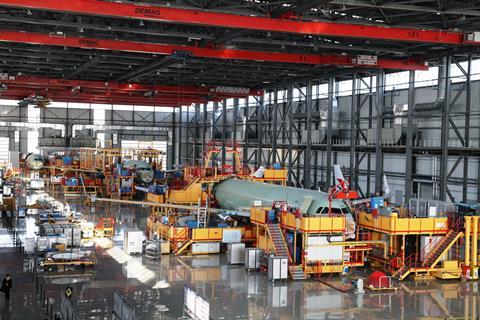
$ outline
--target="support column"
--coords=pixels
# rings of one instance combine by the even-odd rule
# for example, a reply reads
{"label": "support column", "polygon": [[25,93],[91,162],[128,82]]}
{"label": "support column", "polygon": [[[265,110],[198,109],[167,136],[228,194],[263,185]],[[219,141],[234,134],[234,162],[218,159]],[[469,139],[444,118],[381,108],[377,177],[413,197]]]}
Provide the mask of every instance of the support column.
{"label": "support column", "polygon": [[190,115],[190,106],[187,106],[186,109],[186,121],[184,125],[185,131],[185,164],[190,165],[191,165],[190,152],[190,120],[191,122]]}
{"label": "support column", "polygon": [[[361,132],[360,123],[360,119],[361,107],[364,105],[361,102],[362,95],[360,90],[361,86],[361,81],[363,81],[360,76],[359,76],[356,82],[356,86],[359,92],[358,93],[355,104],[357,108],[354,113],[353,117],[355,124],[355,136],[354,141],[356,145],[360,145],[360,141],[361,137],[360,132]],[[356,150],[355,155],[354,180],[355,191],[356,190],[360,191],[359,180],[359,172],[361,157],[360,159],[360,155]],[[365,99],[362,100],[365,101]]]}
{"label": "support column", "polygon": [[[70,142],[73,135],[73,124],[68,121],[67,121],[65,125],[65,137],[64,135],[65,141],[65,146],[66,148],[70,147]],[[113,144],[113,141],[112,142]]]}
{"label": "support column", "polygon": [[179,108],[178,131],[178,163],[180,164],[184,163],[182,161],[182,136],[183,126],[182,115],[183,107],[181,107]]}
{"label": "support column", "polygon": [[[471,101],[471,77],[472,55],[469,55],[468,59],[466,91],[465,121],[464,138],[464,147],[469,149],[470,145],[470,138],[469,134],[470,128],[470,123]],[[463,202],[468,202],[468,188],[469,160],[467,155],[465,154],[463,158],[463,177],[462,198]]]}
{"label": "support column", "polygon": [[405,204],[408,204],[412,196],[412,186],[413,182],[412,178],[413,172],[413,110],[415,103],[415,71],[411,70],[409,73],[408,103],[407,120],[407,126],[406,149],[406,158],[405,181]]}
{"label": "support column", "polygon": [[293,87],[294,86],[290,85],[287,90],[287,100],[285,103],[289,106],[288,110],[289,114],[288,115],[288,122],[289,126],[288,128],[289,132],[288,137],[289,137],[288,142],[288,182],[287,180],[288,185],[292,185],[293,181],[292,177],[293,175],[293,163],[292,165],[293,159],[292,151],[293,143],[293,119],[294,115],[293,110]]}
{"label": "support column", "polygon": [[[373,93],[373,78],[371,75],[369,78],[369,98],[368,96],[369,109],[368,128],[371,129],[373,128],[373,120],[372,122],[373,114],[373,97],[372,99]],[[370,152],[367,152],[367,175],[366,179],[367,183],[366,194],[367,192],[367,197],[370,196],[371,192],[371,156],[372,156]]]}
{"label": "support column", "polygon": [[438,81],[446,81],[446,92],[445,101],[442,110],[441,143],[441,147],[442,151],[441,155],[440,174],[440,189],[439,200],[446,201],[447,195],[448,173],[448,150],[449,128],[449,122],[448,120],[450,108],[450,84],[451,62],[451,56],[448,56],[446,60],[446,79],[438,79]]}
{"label": "support column", "polygon": [[465,266],[468,267],[470,266],[470,246],[471,226],[471,218],[470,216],[466,216],[464,217],[465,221]]}
{"label": "support column", "polygon": [[376,100],[377,107],[376,109],[377,113],[376,146],[375,169],[375,193],[382,194],[382,185],[383,165],[382,142],[383,115],[384,103],[384,77],[385,73],[382,69],[377,76],[377,83],[376,87],[377,93],[377,102]]}
{"label": "support column", "polygon": [[172,113],[172,122],[171,141],[171,151],[170,156],[171,154],[171,159],[170,164],[171,162],[171,167],[173,170],[173,167],[176,163],[176,142],[177,144],[176,137],[176,131],[177,127],[176,122],[176,111],[175,109]]}
{"label": "support column", "polygon": [[222,172],[224,172],[224,170],[226,162],[226,142],[227,122],[227,108],[226,110],[227,101],[223,99],[222,104],[222,151],[221,160]]}
{"label": "support column", "polygon": [[307,189],[311,189],[311,161],[312,127],[312,82],[308,81],[306,85],[306,98],[305,102],[306,114],[306,136],[307,134],[306,144],[304,152],[304,161],[303,184],[303,188]]}
{"label": "support column", "polygon": [[[203,110],[202,133],[202,154],[202,158],[205,157],[205,153],[207,141],[207,126],[208,120],[207,103],[204,103],[203,106]],[[203,158],[202,162],[204,160]]]}
{"label": "support column", "polygon": [[[16,131],[13,129],[9,129],[8,133],[9,143],[9,151],[19,151],[18,148],[18,146],[15,141],[15,135]],[[12,165],[16,166],[18,165],[14,164]]]}
{"label": "support column", "polygon": [[330,76],[328,84],[328,95],[327,118],[327,130],[326,153],[326,182],[325,191],[328,191],[332,184],[332,135],[333,125],[332,120],[333,114],[334,91],[335,85],[335,78]]}
{"label": "support column", "polygon": [[[232,126],[233,124],[232,131],[232,145],[237,148],[237,134],[238,114],[239,98],[234,98],[233,103]],[[242,169],[240,168],[236,168],[236,161],[233,161],[233,172],[236,172],[237,169]]]}
{"label": "support column", "polygon": [[258,136],[257,145],[256,166],[260,166],[262,164],[263,142],[264,130],[263,125],[264,103],[264,97],[263,95],[258,98],[257,111],[257,132]]}
{"label": "support column", "polygon": [[472,246],[471,263],[471,267],[473,268],[471,276],[475,277],[474,273],[477,265],[477,261],[478,251],[477,252],[478,244],[478,229],[479,217],[477,216],[473,216],[472,219],[473,226],[472,231]]}
{"label": "support column", "polygon": [[350,152],[349,171],[350,185],[353,186],[353,181],[355,162],[355,147],[357,143],[355,136],[355,115],[357,111],[357,74],[354,72],[352,82],[352,90],[350,115]]}
{"label": "support column", "polygon": [[245,98],[244,114],[245,120],[245,126],[243,144],[244,144],[243,149],[243,165],[246,166],[248,165],[248,161],[249,157],[248,154],[249,146],[248,148],[249,140],[248,142],[249,126],[249,102],[248,98]]}
{"label": "support column", "polygon": [[[480,157],[477,161],[477,181],[480,181]],[[480,202],[480,186],[478,183],[477,186],[477,201]]]}
{"label": "support column", "polygon": [[278,88],[274,88],[274,92],[273,111],[272,134],[272,164],[275,164],[277,161],[277,149],[278,129]]}
{"label": "support column", "polygon": [[199,155],[198,148],[198,142],[200,138],[199,131],[199,122],[200,108],[200,104],[196,103],[198,104],[195,104],[195,117],[194,130],[193,150],[193,164],[196,165],[198,164]]}

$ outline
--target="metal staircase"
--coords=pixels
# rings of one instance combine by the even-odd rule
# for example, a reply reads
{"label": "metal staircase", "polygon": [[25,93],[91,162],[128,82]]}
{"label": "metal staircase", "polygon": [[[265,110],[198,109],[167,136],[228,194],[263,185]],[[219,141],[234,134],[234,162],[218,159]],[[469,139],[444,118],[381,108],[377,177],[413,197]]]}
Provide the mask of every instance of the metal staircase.
{"label": "metal staircase", "polygon": [[[294,263],[290,254],[283,234],[281,229],[278,224],[267,224],[267,228],[268,232],[273,244],[275,255],[278,256],[288,257],[290,264]],[[304,280],[307,278],[304,272],[302,265],[290,265],[288,268],[290,276],[294,280]]]}
{"label": "metal staircase", "polygon": [[193,243],[193,239],[189,238],[183,242],[173,253],[176,255],[178,255],[180,254],[186,249]]}
{"label": "metal staircase", "polygon": [[275,253],[275,255],[280,256],[289,257],[289,261],[291,258],[282,232],[278,224],[267,224],[268,234],[269,232],[270,237],[272,240]]}
{"label": "metal staircase", "polygon": [[304,280],[307,278],[301,265],[291,265],[293,266],[289,266],[289,272],[292,279],[293,280]]}
{"label": "metal staircase", "polygon": [[422,265],[425,266],[434,267],[438,263],[440,259],[453,244],[457,240],[459,235],[461,232],[457,230],[450,230],[445,237],[442,237],[438,244],[431,249],[425,256],[424,261]]}
{"label": "metal staircase", "polygon": [[393,273],[392,276],[397,277],[400,281],[404,279],[413,272],[417,273],[420,272],[430,272],[439,263],[441,259],[450,249],[464,234],[461,230],[463,226],[463,221],[459,218],[450,228],[449,232],[444,237],[439,237],[437,241],[432,241],[429,245],[425,247],[423,261],[419,261],[417,254],[412,254],[406,258],[403,266]]}

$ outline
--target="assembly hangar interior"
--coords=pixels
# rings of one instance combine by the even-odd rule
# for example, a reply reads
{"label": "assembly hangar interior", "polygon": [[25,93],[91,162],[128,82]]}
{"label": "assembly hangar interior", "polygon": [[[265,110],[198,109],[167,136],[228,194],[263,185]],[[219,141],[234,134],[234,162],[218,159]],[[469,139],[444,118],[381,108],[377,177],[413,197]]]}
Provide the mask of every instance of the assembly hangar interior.
{"label": "assembly hangar interior", "polygon": [[480,147],[480,5],[476,0],[218,0],[214,1],[192,0],[0,0],[0,320],[87,319],[285,319],[477,319],[480,315],[479,293]]}

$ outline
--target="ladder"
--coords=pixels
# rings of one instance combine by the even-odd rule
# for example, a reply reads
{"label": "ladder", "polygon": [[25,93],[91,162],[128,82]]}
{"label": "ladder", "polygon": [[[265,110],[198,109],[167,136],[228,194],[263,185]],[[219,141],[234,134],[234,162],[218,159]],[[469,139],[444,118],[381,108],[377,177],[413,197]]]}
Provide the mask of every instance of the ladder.
{"label": "ladder", "polygon": [[202,207],[201,198],[200,196],[198,203],[197,216],[197,227],[200,228],[205,228],[207,225],[208,203],[208,198],[207,200],[204,207]]}

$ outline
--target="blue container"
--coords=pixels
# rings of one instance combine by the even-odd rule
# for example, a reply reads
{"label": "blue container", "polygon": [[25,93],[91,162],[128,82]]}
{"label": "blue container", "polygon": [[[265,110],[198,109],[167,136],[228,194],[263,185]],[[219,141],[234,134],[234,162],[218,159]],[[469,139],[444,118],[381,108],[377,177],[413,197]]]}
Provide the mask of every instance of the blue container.
{"label": "blue container", "polygon": [[198,227],[197,221],[193,220],[190,220],[186,221],[186,226],[189,228],[193,229]]}
{"label": "blue container", "polygon": [[370,201],[370,205],[371,209],[377,209],[382,206],[383,206],[384,203],[384,199],[381,197],[372,197]]}
{"label": "blue container", "polygon": [[277,170],[282,169],[281,165],[279,163],[275,163],[273,166],[273,168]]}
{"label": "blue container", "polygon": [[158,194],[162,195],[166,193],[166,191],[167,187],[163,185],[159,185],[158,187],[157,185],[157,194]]}
{"label": "blue container", "polygon": [[286,240],[288,244],[292,244],[293,245],[294,238],[294,234],[290,232],[288,232],[286,238]]}
{"label": "blue container", "polygon": [[302,255],[301,252],[301,248],[298,248],[297,246],[296,251],[296,263],[299,264],[301,263],[301,259]]}
{"label": "blue container", "polygon": [[267,214],[268,218],[268,221],[274,221],[275,219],[275,211],[273,210],[269,210]]}
{"label": "blue container", "polygon": [[174,177],[177,178],[181,178],[183,174],[182,173],[181,171],[175,171],[174,173]]}
{"label": "blue container", "polygon": [[78,180],[74,178],[71,179],[67,180],[66,180],[65,184],[67,185],[65,186],[77,186],[78,184]]}
{"label": "blue container", "polygon": [[156,179],[164,179],[165,177],[165,172],[159,170],[155,170],[154,177]]}
{"label": "blue container", "polygon": [[73,163],[73,158],[70,156],[65,156],[64,155],[63,160],[64,165],[72,165]]}

